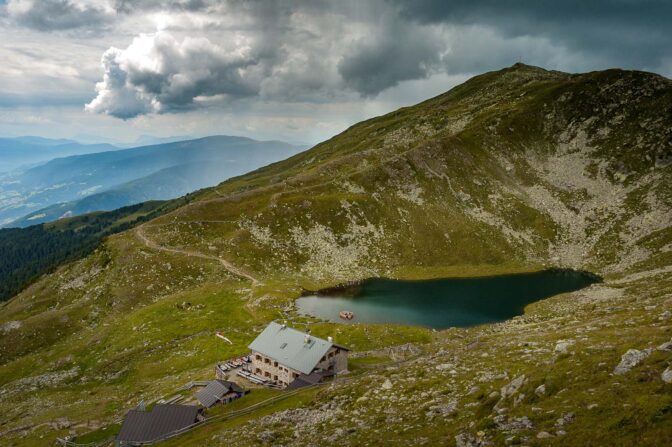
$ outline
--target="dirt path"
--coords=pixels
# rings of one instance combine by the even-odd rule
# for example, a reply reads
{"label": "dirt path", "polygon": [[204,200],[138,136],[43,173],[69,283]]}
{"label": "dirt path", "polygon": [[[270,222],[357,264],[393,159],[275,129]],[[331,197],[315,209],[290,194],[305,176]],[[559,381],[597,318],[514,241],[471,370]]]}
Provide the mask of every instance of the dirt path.
{"label": "dirt path", "polygon": [[188,256],[217,261],[228,271],[234,275],[243,278],[252,282],[252,285],[258,285],[260,282],[254,277],[248,273],[237,267],[228,261],[219,257],[205,254],[195,251],[162,246],[148,238],[144,231],[144,225],[141,225],[135,228],[135,233],[138,239],[146,246],[151,249]]}

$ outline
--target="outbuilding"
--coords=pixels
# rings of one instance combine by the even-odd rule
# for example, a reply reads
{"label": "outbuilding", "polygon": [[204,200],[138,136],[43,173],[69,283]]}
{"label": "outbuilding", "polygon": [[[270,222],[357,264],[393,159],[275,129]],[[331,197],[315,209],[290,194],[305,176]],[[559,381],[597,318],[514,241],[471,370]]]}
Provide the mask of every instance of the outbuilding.
{"label": "outbuilding", "polygon": [[198,392],[196,395],[197,400],[206,408],[210,408],[215,405],[220,404],[226,404],[241,397],[246,394],[246,390],[234,382],[222,380],[213,380],[208,383],[205,388]]}

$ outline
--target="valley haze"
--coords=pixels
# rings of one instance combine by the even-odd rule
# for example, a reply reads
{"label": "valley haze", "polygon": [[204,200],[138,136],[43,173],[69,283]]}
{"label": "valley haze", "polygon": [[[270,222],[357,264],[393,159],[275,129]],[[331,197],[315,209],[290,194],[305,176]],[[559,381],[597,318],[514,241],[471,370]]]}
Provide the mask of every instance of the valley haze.
{"label": "valley haze", "polygon": [[175,198],[201,188],[214,185],[228,178],[285,158],[306,148],[277,141],[258,141],[243,137],[221,136],[210,137],[123,149],[116,148],[102,152],[55,158],[33,167],[19,169],[0,177],[0,223],[7,227],[23,227],[56,220],[61,217],[78,215],[96,211],[107,211],[149,200],[162,200]]}

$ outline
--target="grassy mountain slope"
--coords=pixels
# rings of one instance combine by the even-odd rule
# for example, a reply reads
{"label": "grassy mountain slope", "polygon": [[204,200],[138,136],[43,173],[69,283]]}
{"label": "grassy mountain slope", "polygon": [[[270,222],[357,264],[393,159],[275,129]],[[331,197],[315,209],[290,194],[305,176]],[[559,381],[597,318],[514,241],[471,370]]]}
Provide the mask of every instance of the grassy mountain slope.
{"label": "grassy mountain slope", "polygon": [[[26,445],[67,433],[97,430],[93,437],[113,432],[115,419],[140,400],[169,396],[184,382],[211,377],[214,362],[246,351],[246,345],[270,318],[287,318],[294,324],[308,323],[316,335],[331,335],[355,351],[350,379],[226,422],[214,423],[171,442],[175,445],[321,444],[326,441],[348,445],[472,445],[518,443],[529,445],[662,445],[672,440],[670,387],[660,376],[672,361],[670,350],[655,348],[672,338],[672,212],[671,166],[672,154],[672,82],[654,74],[616,70],[573,75],[519,65],[476,77],[437,98],[356,125],[311,150],[200,192],[190,203],[126,233],[112,236],[91,255],[49,274],[0,308],[4,336],[0,340],[0,430],[12,445]],[[501,324],[437,332],[415,327],[355,324],[346,328],[297,316],[291,304],[303,288],[313,289],[371,276],[413,278],[504,273],[540,269],[548,266],[583,268],[605,276],[605,283],[528,306],[525,315]],[[648,353],[639,365],[624,375],[612,375],[623,354],[632,348]],[[212,335],[216,329],[225,332],[234,344],[225,344]]]}

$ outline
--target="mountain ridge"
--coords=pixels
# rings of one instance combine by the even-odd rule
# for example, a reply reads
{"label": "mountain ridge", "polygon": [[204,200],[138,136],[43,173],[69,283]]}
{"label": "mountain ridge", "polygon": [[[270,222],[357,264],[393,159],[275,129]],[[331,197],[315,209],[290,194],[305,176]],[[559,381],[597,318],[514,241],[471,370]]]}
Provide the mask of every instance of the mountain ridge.
{"label": "mountain ridge", "polygon": [[56,140],[39,137],[24,136],[26,137],[10,137],[0,138],[0,173],[4,173],[28,166],[39,164],[60,156],[68,156],[78,154],[84,152],[91,153],[107,151],[113,151],[119,148],[110,144],[99,143],[93,144],[83,144],[75,141],[63,139]]}

